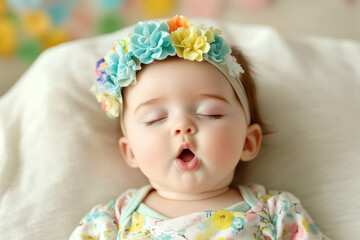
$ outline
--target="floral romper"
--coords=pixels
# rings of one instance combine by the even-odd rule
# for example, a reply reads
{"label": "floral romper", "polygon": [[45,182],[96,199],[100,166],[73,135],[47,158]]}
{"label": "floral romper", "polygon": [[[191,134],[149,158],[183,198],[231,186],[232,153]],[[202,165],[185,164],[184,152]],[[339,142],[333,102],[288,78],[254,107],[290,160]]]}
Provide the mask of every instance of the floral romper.
{"label": "floral romper", "polygon": [[152,189],[151,185],[135,190],[128,190],[115,201],[111,201],[106,205],[95,206],[88,215],[83,218],[70,237],[71,240],[93,240],[148,239],[166,240],[171,239],[190,239],[199,240],[206,239],[221,240],[244,239],[263,239],[267,240],[284,239],[298,240],[303,239],[315,239],[324,240],[329,239],[323,235],[307,213],[302,207],[299,200],[289,192],[271,192],[267,195],[264,187],[260,185],[252,185],[247,187],[243,186],[238,187],[245,200],[227,208],[219,210],[199,212],[171,219],[162,216],[141,202]]}

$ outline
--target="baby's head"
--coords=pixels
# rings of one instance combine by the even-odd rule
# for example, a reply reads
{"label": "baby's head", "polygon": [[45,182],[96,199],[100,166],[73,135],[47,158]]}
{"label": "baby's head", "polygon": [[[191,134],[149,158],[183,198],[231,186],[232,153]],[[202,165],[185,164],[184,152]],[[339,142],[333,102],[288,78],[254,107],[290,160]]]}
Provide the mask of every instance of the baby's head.
{"label": "baby's head", "polygon": [[124,135],[119,141],[121,151],[129,166],[140,168],[155,189],[164,196],[172,198],[180,193],[191,194],[220,190],[228,187],[232,181],[238,161],[251,161],[258,153],[262,138],[261,123],[256,107],[255,88],[248,66],[239,51],[233,51],[236,57],[231,55],[231,48],[223,41],[219,31],[192,24],[182,17],[176,17],[166,23],[151,22],[137,24],[133,34],[116,45],[106,58],[99,61],[97,69],[98,79],[95,90],[97,97],[110,117],[119,117]]}

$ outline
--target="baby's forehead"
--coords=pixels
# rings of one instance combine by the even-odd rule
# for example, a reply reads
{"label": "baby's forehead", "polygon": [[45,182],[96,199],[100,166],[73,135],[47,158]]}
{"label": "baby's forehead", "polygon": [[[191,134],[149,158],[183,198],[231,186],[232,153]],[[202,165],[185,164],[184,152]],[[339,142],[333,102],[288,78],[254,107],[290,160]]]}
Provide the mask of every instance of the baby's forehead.
{"label": "baby's forehead", "polygon": [[237,99],[236,95],[231,85],[224,74],[215,67],[206,62],[197,62],[184,60],[176,58],[163,61],[155,62],[147,65],[138,72],[136,84],[128,87],[123,94],[124,100],[125,103],[131,101],[131,102],[154,98],[167,98],[172,99],[181,96],[197,97],[206,95],[221,96],[224,98]]}
{"label": "baby's forehead", "polygon": [[150,64],[143,64],[141,69],[137,73],[137,81],[144,77],[144,75],[161,76],[165,76],[169,78],[169,79],[174,78],[179,75],[183,76],[187,76],[190,78],[195,78],[205,76],[211,76],[218,77],[222,76],[226,78],[226,76],[218,69],[211,64],[205,61],[200,62],[187,60],[176,57],[171,57],[160,61],[155,61]]}

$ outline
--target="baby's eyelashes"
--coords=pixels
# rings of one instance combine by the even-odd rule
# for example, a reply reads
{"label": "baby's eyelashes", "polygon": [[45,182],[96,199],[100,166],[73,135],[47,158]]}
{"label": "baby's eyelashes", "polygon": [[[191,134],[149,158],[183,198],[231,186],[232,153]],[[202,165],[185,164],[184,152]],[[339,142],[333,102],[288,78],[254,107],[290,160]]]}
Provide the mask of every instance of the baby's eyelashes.
{"label": "baby's eyelashes", "polygon": [[139,120],[146,126],[150,126],[160,122],[168,118],[168,113],[166,110],[162,109],[149,109],[146,111],[141,115]]}
{"label": "baby's eyelashes", "polygon": [[198,114],[196,115],[202,118],[207,118],[211,120],[220,119],[224,117],[224,115],[216,114]]}
{"label": "baby's eyelashes", "polygon": [[[196,114],[196,117],[200,119],[213,120],[221,119],[225,116],[224,115],[218,114]],[[161,117],[157,118],[145,121],[144,124],[146,126],[151,126],[160,124],[164,122],[169,118],[167,117]]]}
{"label": "baby's eyelashes", "polygon": [[146,126],[150,126],[154,125],[159,124],[167,119],[167,117],[165,117],[157,119],[144,122],[145,127]]}

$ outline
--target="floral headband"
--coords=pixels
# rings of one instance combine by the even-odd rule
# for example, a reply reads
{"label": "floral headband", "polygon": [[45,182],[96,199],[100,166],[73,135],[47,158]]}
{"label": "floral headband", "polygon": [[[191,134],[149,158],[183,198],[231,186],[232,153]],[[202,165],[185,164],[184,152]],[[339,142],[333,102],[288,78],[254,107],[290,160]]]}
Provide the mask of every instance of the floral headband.
{"label": "floral headband", "polygon": [[243,68],[237,63],[236,58],[230,55],[231,49],[229,45],[225,43],[220,30],[206,27],[202,24],[190,23],[184,16],[177,16],[165,22],[152,21],[150,22],[139,22],[131,33],[115,44],[110,52],[96,63],[96,68],[97,80],[92,90],[99,102],[102,103],[102,108],[110,118],[116,118],[122,113],[122,89],[132,84],[136,84],[136,72],[141,69],[141,64],[149,64],[156,60],[162,60],[170,56],[176,55],[180,58],[186,59],[192,61],[207,61],[219,69],[228,79],[235,91],[244,109],[248,125],[250,122],[250,115],[246,93],[240,81],[240,73],[244,73]]}

